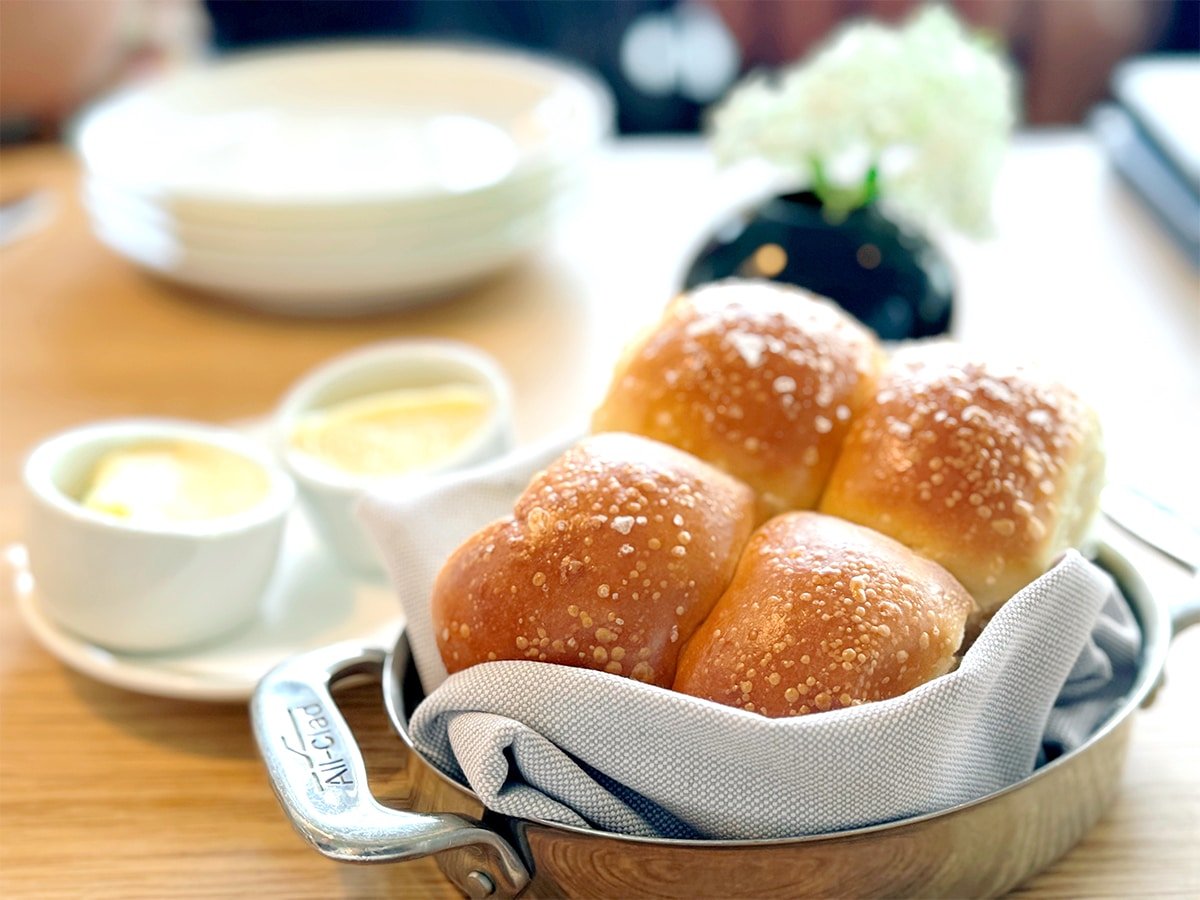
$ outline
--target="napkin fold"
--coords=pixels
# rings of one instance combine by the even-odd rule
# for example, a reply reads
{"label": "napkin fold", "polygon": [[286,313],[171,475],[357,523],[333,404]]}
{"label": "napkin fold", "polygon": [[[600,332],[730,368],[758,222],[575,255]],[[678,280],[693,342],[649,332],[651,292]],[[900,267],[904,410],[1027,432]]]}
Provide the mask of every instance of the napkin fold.
{"label": "napkin fold", "polygon": [[679,838],[771,839],[832,832],[932,812],[983,796],[1029,775],[1040,758],[1052,758],[1079,745],[1105,720],[1133,683],[1141,638],[1132,614],[1109,576],[1073,550],[1001,608],[963,658],[957,670],[890,700],[803,717],[771,719],[606,673],[529,661],[501,661],[480,665],[448,677],[438,654],[429,613],[431,586],[445,558],[474,531],[506,513],[531,477],[571,443],[563,440],[524,450],[472,471],[432,479],[420,493],[365,497],[359,513],[382,553],[406,614],[414,660],[427,695],[409,722],[413,742],[428,760],[473,789],[487,807],[501,813],[634,835]]}

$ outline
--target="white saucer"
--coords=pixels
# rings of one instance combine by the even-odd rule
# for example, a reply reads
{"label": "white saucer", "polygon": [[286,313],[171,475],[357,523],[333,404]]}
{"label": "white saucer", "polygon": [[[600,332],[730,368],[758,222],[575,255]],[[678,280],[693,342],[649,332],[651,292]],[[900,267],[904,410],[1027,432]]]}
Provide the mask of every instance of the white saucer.
{"label": "white saucer", "polygon": [[357,640],[387,648],[394,644],[404,620],[399,603],[388,584],[360,579],[340,568],[319,544],[302,512],[297,508],[289,521],[279,564],[258,619],[229,639],[170,654],[141,655],[113,652],[94,645],[64,629],[47,614],[30,573],[24,546],[15,543],[3,551],[20,616],[39,643],[66,665],[94,679],[127,690],[166,697],[215,702],[247,701],[260,678],[272,667],[290,655],[345,640]]}

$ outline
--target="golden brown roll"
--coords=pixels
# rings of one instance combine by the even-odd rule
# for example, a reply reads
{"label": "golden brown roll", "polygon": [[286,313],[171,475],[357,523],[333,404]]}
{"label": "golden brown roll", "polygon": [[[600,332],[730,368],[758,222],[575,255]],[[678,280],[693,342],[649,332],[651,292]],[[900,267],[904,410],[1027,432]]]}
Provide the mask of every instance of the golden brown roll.
{"label": "golden brown roll", "polygon": [[603,670],[663,686],[672,684],[678,652],[725,589],[753,526],[753,494],[745,485],[678,449],[634,435],[608,434],[586,438],[536,476],[515,504],[514,512],[474,535],[448,559],[434,586],[432,612],[440,652],[449,673],[489,660],[530,659]]}
{"label": "golden brown roll", "polygon": [[759,520],[788,509],[815,507],[854,412],[870,392],[882,357],[873,334],[828,301],[804,291],[767,282],[724,281],[681,296],[669,306],[662,320],[624,353],[605,400],[593,417],[593,431],[631,431],[680,447],[746,482],[759,494]]}
{"label": "golden brown roll", "polygon": [[952,669],[974,603],[963,587],[945,570],[884,535],[842,520],[807,511],[779,515],[753,533],[729,587],[682,652],[673,689],[772,717],[795,716],[895,697]]}
{"label": "golden brown roll", "polygon": [[912,346],[897,353],[880,381],[876,394],[855,419],[820,505],[821,511],[849,519],[891,535],[919,553],[942,564],[968,588],[986,616],[1048,568],[1060,552],[1081,542],[1097,507],[1105,467],[1097,415],[1067,389],[1021,368],[973,359],[957,344],[936,343]]}

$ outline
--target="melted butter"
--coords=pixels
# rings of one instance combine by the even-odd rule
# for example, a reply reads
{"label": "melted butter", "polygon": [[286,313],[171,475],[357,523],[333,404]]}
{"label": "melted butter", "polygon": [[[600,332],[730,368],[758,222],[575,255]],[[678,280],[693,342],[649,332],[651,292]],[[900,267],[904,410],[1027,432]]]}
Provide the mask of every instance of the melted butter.
{"label": "melted butter", "polygon": [[201,443],[184,441],[149,442],[111,451],[103,456],[95,468],[82,498],[85,507],[139,523],[146,523],[213,519],[246,511],[265,499],[269,491],[268,477],[261,467],[233,452]]}
{"label": "melted butter", "polygon": [[490,396],[481,388],[464,384],[451,384],[433,387],[402,389],[364,396],[311,413],[300,420],[291,437],[293,447],[331,466],[354,475],[391,476],[428,468],[455,452],[485,425],[490,411]]}

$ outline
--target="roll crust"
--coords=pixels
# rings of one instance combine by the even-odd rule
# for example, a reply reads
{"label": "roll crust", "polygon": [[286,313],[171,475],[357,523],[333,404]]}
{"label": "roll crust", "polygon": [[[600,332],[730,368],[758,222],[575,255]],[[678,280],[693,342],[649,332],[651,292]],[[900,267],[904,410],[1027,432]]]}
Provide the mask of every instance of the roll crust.
{"label": "roll crust", "polygon": [[672,302],[661,321],[628,349],[619,364],[606,398],[593,417],[593,431],[624,431],[645,435],[688,451],[749,484],[759,495],[759,521],[786,509],[815,508],[854,413],[871,392],[882,357],[875,336],[833,304],[806,291],[766,282],[728,281],[701,288]]}
{"label": "roll crust", "polygon": [[449,558],[436,581],[431,603],[439,650],[450,673],[490,660],[527,659],[598,669],[667,687],[673,682],[678,652],[725,589],[753,526],[753,493],[744,484],[675,448],[633,435],[605,434],[587,438],[535,476],[509,515],[475,534]]}
{"label": "roll crust", "polygon": [[951,571],[974,596],[986,616],[1047,569],[1061,552],[1082,542],[1096,509],[1103,480],[1104,463],[1098,418],[1075,394],[1027,369],[974,359],[956,344],[938,343],[911,346],[897,352],[873,396],[855,418],[820,504],[821,511],[857,522],[886,533]]}
{"label": "roll crust", "polygon": [[674,690],[773,717],[796,716],[895,697],[952,669],[974,603],[965,589],[945,570],[884,535],[842,520],[812,512],[795,512],[774,518],[753,533],[730,585],[681,654]]}

